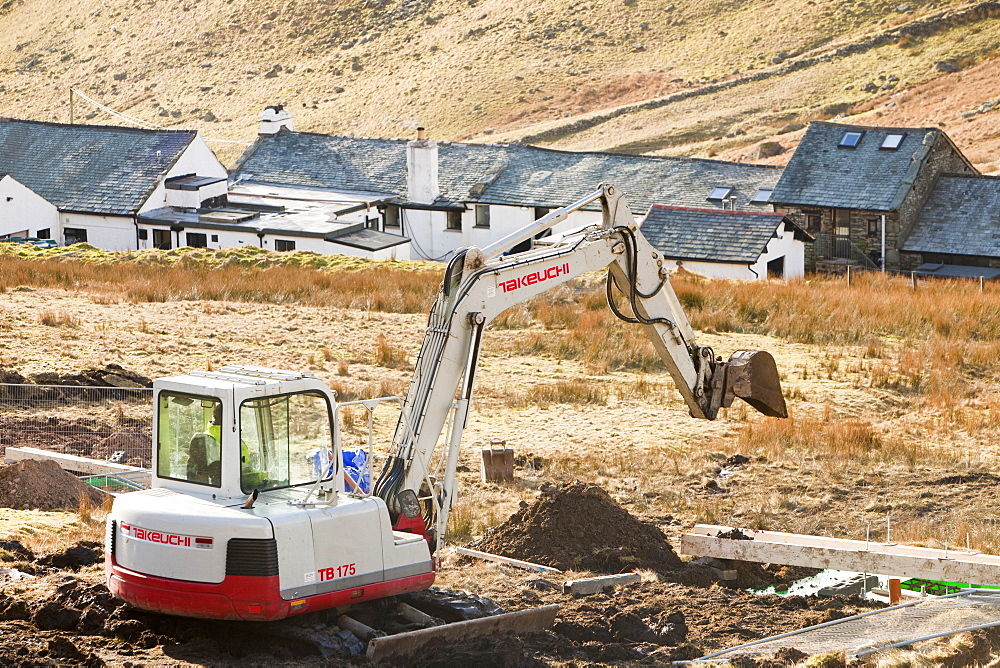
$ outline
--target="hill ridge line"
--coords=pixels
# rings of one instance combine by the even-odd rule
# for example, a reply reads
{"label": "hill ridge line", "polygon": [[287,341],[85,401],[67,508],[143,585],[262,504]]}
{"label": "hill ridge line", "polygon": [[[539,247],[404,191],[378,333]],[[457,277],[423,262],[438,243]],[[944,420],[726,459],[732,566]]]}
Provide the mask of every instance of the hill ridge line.
{"label": "hill ridge line", "polygon": [[858,41],[845,44],[815,56],[804,57],[777,68],[757,72],[730,80],[707,85],[661,97],[620,106],[536,132],[522,135],[514,141],[525,143],[553,141],[589,129],[616,118],[638,112],[655,109],[695,97],[713,94],[739,86],[793,73],[823,62],[865,52],[871,49],[896,41],[904,35],[925,36],[946,27],[953,27],[969,21],[973,22],[989,18],[992,13],[1000,13],[1000,3],[996,0],[985,0],[957,10],[944,11],[930,17],[914,21]]}

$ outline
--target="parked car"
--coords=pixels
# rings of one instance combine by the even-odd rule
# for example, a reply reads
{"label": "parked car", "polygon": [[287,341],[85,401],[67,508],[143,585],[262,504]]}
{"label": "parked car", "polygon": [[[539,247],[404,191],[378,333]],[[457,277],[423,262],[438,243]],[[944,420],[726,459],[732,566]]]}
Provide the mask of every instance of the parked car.
{"label": "parked car", "polygon": [[42,239],[31,237],[10,237],[6,238],[0,239],[0,243],[21,243],[33,245],[42,248],[52,248],[57,246],[56,241],[51,239]]}

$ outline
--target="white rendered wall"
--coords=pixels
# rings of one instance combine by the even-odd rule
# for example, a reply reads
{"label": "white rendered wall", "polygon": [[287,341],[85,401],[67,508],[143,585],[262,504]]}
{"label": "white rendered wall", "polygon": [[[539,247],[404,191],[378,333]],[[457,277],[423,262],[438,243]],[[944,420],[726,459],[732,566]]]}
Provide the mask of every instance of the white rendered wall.
{"label": "white rendered wall", "polygon": [[[188,225],[178,236],[178,232],[171,232],[171,248],[186,246],[186,233],[205,233],[208,249],[236,248],[249,246],[273,250],[277,239],[295,242],[295,251],[310,251],[323,254],[337,254],[354,257],[362,257],[374,259],[388,259],[405,260],[410,259],[409,244],[402,244],[386,249],[374,252],[316,238],[288,236],[277,234],[267,234],[261,240],[254,231],[235,231],[199,228]],[[147,230],[147,239],[141,240],[139,248],[144,249],[153,248],[153,229],[166,230],[170,228],[154,225],[140,224],[140,229]],[[218,240],[213,242],[213,236]]]}
{"label": "white rendered wall", "polygon": [[[462,214],[462,230],[446,230],[447,214],[439,211],[423,211],[408,209],[400,210],[404,221],[403,234],[414,240],[415,246],[411,251],[414,259],[428,259],[446,261],[451,254],[461,248],[471,246],[484,247],[535,221],[534,208],[490,205],[490,226],[486,228],[475,226],[476,216],[475,205],[470,204],[469,209]],[[563,222],[552,228],[553,235],[590,224],[601,224],[603,214],[598,211],[575,211]]]}
{"label": "white rendered wall", "polygon": [[223,180],[215,183],[209,184],[195,190],[184,190],[164,188],[165,205],[168,206],[198,208],[204,200],[227,194],[228,188],[227,181]]}
{"label": "white rendered wall", "polygon": [[761,279],[767,279],[767,262],[784,257],[783,280],[789,280],[804,277],[805,251],[804,242],[794,239],[794,233],[790,230],[786,230],[783,221],[777,228],[777,236],[769,241],[764,252],[753,266],[753,270],[760,274]]}
{"label": "white rendered wall", "polygon": [[136,228],[132,217],[89,215],[91,214],[59,213],[61,231],[57,238],[53,233],[53,238],[61,245],[65,243],[65,228],[82,228],[87,230],[87,243],[97,248],[115,251],[133,250],[137,249],[136,236]]}
{"label": "white rendered wall", "polygon": [[49,229],[52,238],[57,239],[59,234],[58,223],[59,219],[56,207],[9,175],[0,179],[0,236],[23,235],[36,237],[38,230]]}
{"label": "white rendered wall", "polygon": [[755,280],[759,277],[754,275],[746,264],[717,263],[682,260],[680,265],[676,264],[676,259],[665,258],[666,267],[671,271],[689,271],[709,278],[718,279],[745,280]]}
{"label": "white rendered wall", "polygon": [[140,207],[140,213],[162,207],[166,205],[166,190],[164,184],[166,178],[191,174],[205,176],[227,178],[228,174],[225,168],[201,137],[198,133],[157,185],[154,191]]}

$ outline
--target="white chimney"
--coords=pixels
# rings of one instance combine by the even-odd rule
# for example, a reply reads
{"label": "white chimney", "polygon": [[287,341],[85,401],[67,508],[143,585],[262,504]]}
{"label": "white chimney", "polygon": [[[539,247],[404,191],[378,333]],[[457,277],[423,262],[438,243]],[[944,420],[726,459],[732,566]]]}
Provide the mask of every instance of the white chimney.
{"label": "white chimney", "polygon": [[260,126],[259,135],[264,136],[269,136],[277,134],[280,129],[285,128],[291,132],[293,129],[292,114],[280,104],[266,107],[260,118]]}
{"label": "white chimney", "polygon": [[407,148],[407,198],[413,202],[428,204],[433,203],[440,194],[438,178],[438,148],[436,142],[428,141],[425,137],[425,131],[423,127],[417,127],[417,139],[408,143]]}

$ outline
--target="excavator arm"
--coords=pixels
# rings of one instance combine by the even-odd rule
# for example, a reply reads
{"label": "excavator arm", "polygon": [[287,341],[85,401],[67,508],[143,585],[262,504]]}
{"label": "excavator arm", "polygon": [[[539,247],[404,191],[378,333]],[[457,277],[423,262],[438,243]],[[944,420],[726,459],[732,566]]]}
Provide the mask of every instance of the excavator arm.
{"label": "excavator arm", "polygon": [[[694,418],[714,419],[720,407],[727,407],[738,396],[768,416],[787,417],[774,359],[766,352],[738,351],[725,364],[710,348],[696,346],[695,335],[668,280],[662,257],[641,234],[621,191],[608,184],[572,205],[555,211],[488,247],[459,250],[449,263],[441,289],[430,312],[427,329],[393,440],[393,451],[382,470],[374,489],[395,516],[404,511],[411,516],[413,504],[396,498],[402,490],[418,491],[428,482],[432,529],[440,542],[455,495],[455,476],[461,435],[468,416],[483,332],[488,323],[507,309],[585,273],[608,268],[608,304],[621,319],[642,325],[663,361]],[[564,236],[552,246],[507,256],[504,252],[563,221],[572,213],[599,199],[602,204],[603,222]],[[454,415],[442,475],[428,480],[431,458],[452,411]],[[615,290],[622,295],[629,308],[619,308]]]}

